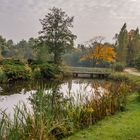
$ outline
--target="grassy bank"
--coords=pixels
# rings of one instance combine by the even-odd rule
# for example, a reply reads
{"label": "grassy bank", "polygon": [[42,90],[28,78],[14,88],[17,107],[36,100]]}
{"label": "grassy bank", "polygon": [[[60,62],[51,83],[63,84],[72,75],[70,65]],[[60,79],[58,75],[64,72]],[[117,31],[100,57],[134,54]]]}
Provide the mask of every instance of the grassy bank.
{"label": "grassy bank", "polygon": [[138,92],[134,94],[133,93],[130,97],[129,95],[128,101],[125,112],[121,112],[111,117],[108,117],[94,125],[94,126],[89,127],[89,128],[78,133],[77,133],[71,137],[64,139],[67,140],[139,140],[140,138],[140,131],[139,133],[140,127],[140,118],[139,120],[140,114],[140,77],[125,73],[112,73],[109,78],[110,80],[117,81],[125,81],[129,83],[133,86],[133,89],[132,90]]}
{"label": "grassy bank", "polygon": [[105,119],[99,122],[95,125],[74,135],[71,137],[64,139],[67,140],[139,140],[140,138],[140,102],[136,99],[138,98],[137,94],[134,94],[129,97],[129,98],[127,106],[127,111],[119,113],[112,117],[108,117]]}
{"label": "grassy bank", "polygon": [[113,72],[115,73],[111,73],[111,76],[110,74],[109,79],[116,81],[125,81],[133,83],[137,85],[140,85],[140,77],[138,76],[133,75],[123,72]]}
{"label": "grassy bank", "polygon": [[123,72],[119,73],[115,72],[117,73],[112,73],[109,77],[110,80],[117,81],[121,81],[119,82],[124,81],[132,85],[132,89],[133,91],[138,93],[140,99],[140,77],[138,76],[137,76]]}

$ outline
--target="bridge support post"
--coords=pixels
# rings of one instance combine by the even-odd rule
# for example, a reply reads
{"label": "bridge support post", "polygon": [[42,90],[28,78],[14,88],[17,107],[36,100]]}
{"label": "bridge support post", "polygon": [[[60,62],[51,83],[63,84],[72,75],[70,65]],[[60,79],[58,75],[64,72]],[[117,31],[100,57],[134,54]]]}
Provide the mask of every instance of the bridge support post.
{"label": "bridge support post", "polygon": [[78,77],[78,73],[73,73],[73,77],[76,78]]}
{"label": "bridge support post", "polygon": [[90,78],[93,78],[93,74],[90,74]]}

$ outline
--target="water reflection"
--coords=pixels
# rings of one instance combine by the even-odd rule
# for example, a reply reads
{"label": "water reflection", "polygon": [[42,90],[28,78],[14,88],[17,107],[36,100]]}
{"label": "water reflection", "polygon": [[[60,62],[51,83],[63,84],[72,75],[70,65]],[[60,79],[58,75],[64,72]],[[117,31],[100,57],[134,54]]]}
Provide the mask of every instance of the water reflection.
{"label": "water reflection", "polygon": [[[44,89],[53,91],[54,94],[52,94],[51,104],[52,108],[57,104],[57,102],[56,98],[58,98],[61,96],[68,100],[69,99],[73,100],[73,103],[74,101],[76,105],[79,105],[81,103],[81,99],[84,104],[85,100],[90,100],[91,96],[92,96],[94,91],[94,86],[92,85],[96,82],[95,81],[86,79],[74,79],[76,80],[70,79],[68,79],[61,82],[52,82],[44,80],[37,81],[33,81],[23,82],[22,81],[9,84],[7,84],[1,85],[0,92],[0,109],[5,110],[6,108],[6,112],[10,115],[12,111],[13,113],[13,107],[21,102],[23,102],[28,106],[26,107],[31,108],[30,102],[28,99],[31,95],[31,93],[35,93],[38,89],[42,88]],[[104,82],[105,81],[100,81],[100,83]],[[82,96],[81,94],[82,92]]]}

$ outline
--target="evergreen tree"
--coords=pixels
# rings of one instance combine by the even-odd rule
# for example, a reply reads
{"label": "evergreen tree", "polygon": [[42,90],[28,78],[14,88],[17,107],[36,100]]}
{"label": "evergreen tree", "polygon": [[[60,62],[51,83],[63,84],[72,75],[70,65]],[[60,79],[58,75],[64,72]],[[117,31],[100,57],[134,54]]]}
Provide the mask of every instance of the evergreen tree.
{"label": "evergreen tree", "polygon": [[128,51],[127,62],[129,66],[133,66],[134,62],[134,61],[140,54],[140,40],[139,29],[137,28],[136,30],[132,30],[129,32],[129,36]]}
{"label": "evergreen tree", "polygon": [[127,56],[128,46],[128,35],[126,22],[121,29],[121,30],[117,37],[117,44],[116,42],[117,50],[117,61],[124,63],[126,63]]}

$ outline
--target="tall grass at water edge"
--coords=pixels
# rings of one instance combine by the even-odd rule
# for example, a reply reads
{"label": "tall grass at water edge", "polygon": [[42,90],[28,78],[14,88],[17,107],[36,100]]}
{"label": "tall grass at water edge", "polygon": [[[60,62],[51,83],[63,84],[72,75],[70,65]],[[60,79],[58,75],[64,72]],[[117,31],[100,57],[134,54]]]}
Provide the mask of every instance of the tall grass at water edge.
{"label": "tall grass at water edge", "polygon": [[[62,93],[61,93],[55,88],[46,92],[45,90],[40,90],[35,94],[30,97],[30,101],[32,105],[32,110],[33,111],[29,112],[25,104],[21,105],[21,107],[15,106],[13,119],[10,119],[7,114],[3,111],[1,111],[0,126],[0,140],[35,140],[60,139],[66,136],[73,134],[74,132],[87,127],[93,124],[102,119],[106,116],[114,115],[117,111],[124,111],[128,94],[131,92],[131,87],[122,81],[118,83],[106,83],[101,85],[97,84],[94,84],[93,87],[95,90],[93,94],[97,95],[90,98],[91,99],[84,102],[82,97],[76,100],[81,100],[82,103],[78,105],[75,104],[72,95],[68,99],[64,98]],[[104,94],[100,94],[98,87],[102,86],[104,90]],[[85,91],[79,91],[80,93]]]}

